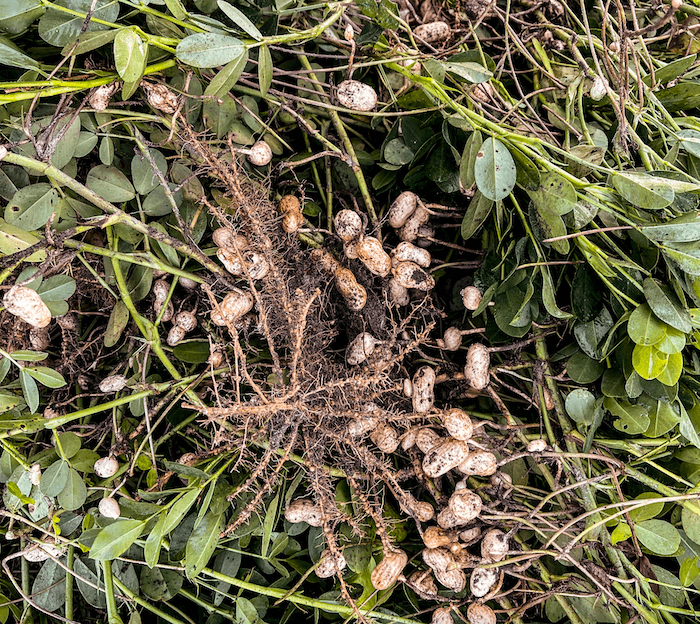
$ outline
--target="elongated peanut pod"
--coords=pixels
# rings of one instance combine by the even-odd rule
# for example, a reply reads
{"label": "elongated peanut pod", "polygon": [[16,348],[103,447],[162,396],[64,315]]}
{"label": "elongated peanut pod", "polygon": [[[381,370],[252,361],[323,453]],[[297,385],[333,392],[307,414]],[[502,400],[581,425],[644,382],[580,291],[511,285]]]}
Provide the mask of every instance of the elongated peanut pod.
{"label": "elongated peanut pod", "polygon": [[348,269],[341,267],[335,271],[335,282],[336,286],[345,299],[348,308],[354,311],[358,311],[365,307],[367,299],[367,294],[365,289],[357,281],[354,274]]}
{"label": "elongated peanut pod", "polygon": [[416,413],[426,413],[432,408],[434,401],[435,370],[427,366],[423,366],[415,374],[412,381],[413,390],[412,397],[413,408]]}

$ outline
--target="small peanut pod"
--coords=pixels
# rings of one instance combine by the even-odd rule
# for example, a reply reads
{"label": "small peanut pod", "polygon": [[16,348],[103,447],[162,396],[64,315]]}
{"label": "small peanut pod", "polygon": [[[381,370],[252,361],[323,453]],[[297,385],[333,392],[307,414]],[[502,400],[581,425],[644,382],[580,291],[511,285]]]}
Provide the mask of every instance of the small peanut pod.
{"label": "small peanut pod", "polygon": [[29,288],[21,286],[13,286],[10,290],[6,292],[3,298],[3,304],[8,312],[13,315],[18,317],[33,327],[38,328],[42,328],[48,326],[51,321],[51,313],[48,307],[37,292]]}
{"label": "small peanut pod", "polygon": [[422,501],[419,501],[408,492],[404,492],[404,495],[399,500],[400,506],[419,521],[422,522],[427,522],[433,519],[435,514],[434,509],[430,503]]}
{"label": "small peanut pod", "polygon": [[431,619],[431,624],[453,624],[452,611],[451,607],[442,607],[434,609]]}
{"label": "small peanut pod", "polygon": [[397,229],[403,226],[416,209],[418,205],[418,198],[415,193],[408,191],[404,191],[393,202],[388,212],[388,222],[392,228]]}
{"label": "small peanut pod", "polygon": [[341,572],[347,567],[347,562],[342,552],[338,552],[334,555],[327,549],[322,553],[315,571],[316,575],[320,578],[329,578],[335,575],[337,570]]}
{"label": "small peanut pod", "polygon": [[471,603],[467,608],[467,619],[470,624],[497,624],[497,619],[493,610],[486,605],[475,603]]}
{"label": "small peanut pod", "polygon": [[247,274],[250,279],[257,280],[264,278],[269,273],[270,267],[264,256],[257,252],[249,251],[244,254],[244,259],[246,263]]}
{"label": "small peanut pod", "polygon": [[388,424],[382,423],[375,428],[370,434],[370,438],[381,451],[385,453],[392,453],[396,451],[399,445],[399,437],[397,431]]}
{"label": "small peanut pod", "polygon": [[287,195],[282,197],[278,205],[279,212],[283,215],[282,224],[283,230],[288,233],[295,233],[303,226],[304,220],[302,209],[299,201],[294,195]]}
{"label": "small peanut pod", "polygon": [[397,306],[404,306],[409,304],[410,298],[408,289],[400,284],[396,279],[392,277],[389,282],[388,287],[389,300]]}
{"label": "small peanut pod", "polygon": [[121,513],[119,504],[115,499],[111,497],[107,497],[100,500],[98,506],[98,510],[100,514],[107,518],[115,519],[119,517]]}
{"label": "small peanut pod", "polygon": [[397,581],[408,561],[408,556],[403,550],[397,550],[386,553],[382,560],[374,569],[371,574],[371,582],[374,588],[378,590],[385,590],[390,587]]}
{"label": "small peanut pod", "polygon": [[457,593],[463,591],[466,586],[466,575],[462,570],[457,568],[458,569],[453,569],[441,571],[435,571],[436,580],[445,587]]}
{"label": "small peanut pod", "polygon": [[116,392],[123,389],[127,383],[127,378],[122,375],[112,375],[105,378],[100,382],[99,387],[100,391],[105,393],[109,393]]}
{"label": "small peanut pod", "polygon": [[381,277],[387,276],[391,271],[391,258],[384,250],[380,241],[373,237],[367,237],[356,243],[356,249],[358,258],[372,273]]}
{"label": "small peanut pod", "polygon": [[340,267],[339,262],[329,253],[325,250],[321,249],[314,249],[311,253],[311,257],[314,262],[318,263],[320,269],[327,273],[334,275]]}
{"label": "small peanut pod", "polygon": [[417,38],[421,39],[427,43],[433,43],[442,41],[448,38],[452,32],[450,27],[446,22],[439,21],[429,23],[420,25],[415,28],[413,32]]}
{"label": "small peanut pod", "polygon": [[455,529],[466,525],[469,521],[457,516],[451,511],[449,507],[445,507],[437,516],[437,522],[440,528],[447,530]]}
{"label": "small peanut pod", "polygon": [[476,597],[482,597],[489,593],[492,588],[497,582],[499,577],[499,573],[497,568],[487,568],[477,567],[472,572],[470,580],[470,592]]}
{"label": "small peanut pod", "polygon": [[441,547],[437,548],[427,548],[422,551],[422,557],[427,566],[431,568],[435,572],[456,568],[456,562],[452,553],[448,549]]}
{"label": "small peanut pod", "polygon": [[392,264],[395,265],[401,262],[413,262],[424,268],[430,267],[431,261],[431,255],[427,250],[416,246],[409,242],[405,241],[401,243],[391,252]]}
{"label": "small peanut pod", "polygon": [[247,152],[247,158],[249,162],[255,166],[265,166],[271,162],[273,155],[271,147],[263,140],[258,140]]}
{"label": "small peanut pod", "polygon": [[469,456],[469,448],[466,442],[452,438],[448,438],[430,449],[426,454],[423,461],[423,470],[428,477],[435,478],[447,473],[461,464]]}
{"label": "small peanut pod", "polygon": [[422,428],[415,433],[415,444],[423,453],[427,453],[444,439],[433,430],[429,428]]}
{"label": "small peanut pod", "polygon": [[338,290],[345,299],[348,308],[354,311],[358,311],[365,307],[367,299],[367,294],[365,289],[357,281],[354,274],[348,269],[341,267],[335,271],[335,283]]}
{"label": "small peanut pod", "polygon": [[547,441],[541,438],[540,439],[536,439],[529,442],[527,446],[527,451],[531,453],[539,453],[545,451],[547,448]]}
{"label": "small peanut pod", "polygon": [[488,386],[489,382],[490,356],[488,349],[482,344],[477,343],[470,346],[467,355],[467,359],[464,371],[466,381],[473,389],[482,390]]}
{"label": "small peanut pod", "polygon": [[498,468],[498,463],[494,454],[487,451],[478,451],[469,454],[459,465],[459,470],[467,476],[489,476],[495,473]]}
{"label": "small peanut pod", "polygon": [[456,351],[461,347],[462,341],[462,333],[457,327],[449,327],[444,333],[443,338],[437,341],[438,347],[450,351]]}
{"label": "small peanut pod", "polygon": [[408,583],[414,590],[427,598],[436,597],[438,593],[438,589],[429,571],[425,571],[415,570],[408,579]]}
{"label": "small peanut pod", "polygon": [[407,262],[401,262],[392,268],[392,274],[397,283],[407,289],[416,289],[425,292],[427,292],[435,287],[435,279],[430,275],[421,267],[413,262],[405,261]]}
{"label": "small peanut pod", "polygon": [[244,236],[235,232],[231,227],[219,227],[212,234],[212,240],[216,246],[231,249],[237,249],[240,251],[246,250],[249,245],[248,239]]}
{"label": "small peanut pod", "polygon": [[358,259],[357,246],[357,240],[352,240],[354,241],[349,241],[344,243],[343,249],[345,256],[349,259]]}
{"label": "small peanut pod", "polygon": [[367,112],[373,110],[377,104],[378,98],[376,91],[370,85],[354,80],[344,80],[338,86],[336,94],[339,103],[347,108],[358,111]]}
{"label": "small peanut pod", "polygon": [[346,360],[349,365],[357,365],[365,361],[373,352],[378,342],[374,336],[367,332],[364,332],[360,334],[351,342],[346,351]]}
{"label": "small peanut pod", "polygon": [[227,247],[220,247],[216,253],[218,259],[219,259],[228,273],[237,276],[243,275],[245,268],[245,262],[242,255],[234,249]]}
{"label": "small peanut pod", "polygon": [[[166,280],[160,279],[153,284],[153,288],[152,290],[155,298],[154,305],[154,311],[158,314],[160,313],[167,298],[170,288],[170,286]],[[173,318],[174,312],[174,307],[171,301],[167,303],[166,308],[161,317],[161,322],[168,322]]]}
{"label": "small peanut pod", "polygon": [[468,286],[460,291],[462,297],[462,301],[465,308],[472,311],[477,310],[482,301],[482,295],[479,289],[473,286]]}
{"label": "small peanut pod", "polygon": [[362,232],[363,228],[362,219],[357,213],[351,210],[345,209],[340,211],[335,215],[334,222],[335,230],[337,234],[343,241],[348,242],[358,238]]}
{"label": "small peanut pod", "polygon": [[97,476],[101,478],[108,478],[114,476],[118,470],[119,466],[117,460],[112,457],[108,456],[96,460],[94,464],[94,470]]}
{"label": "small peanut pod", "polygon": [[418,238],[420,228],[428,222],[430,216],[427,210],[423,206],[419,205],[397,232],[400,240],[412,242]]}
{"label": "small peanut pod", "polygon": [[471,439],[474,429],[471,419],[466,412],[458,408],[454,408],[442,413],[441,418],[442,422],[449,435],[456,439],[464,441]]}
{"label": "small peanut pod", "polygon": [[455,533],[437,526],[431,526],[426,529],[423,534],[423,541],[426,547],[430,549],[435,549],[443,547],[448,547],[453,543],[458,541],[457,535]]}
{"label": "small peanut pod", "polygon": [[483,558],[492,561],[500,561],[504,559],[509,549],[509,541],[507,535],[498,529],[490,529],[483,537],[481,544],[481,554]]}
{"label": "small peanut pod", "polygon": [[285,518],[291,523],[305,522],[311,526],[315,527],[319,527],[323,525],[321,509],[309,499],[296,499],[289,504],[285,511]]}
{"label": "small peanut pod", "polygon": [[227,294],[219,306],[219,310],[212,310],[211,317],[213,323],[218,326],[226,326],[227,322],[233,324],[239,320],[253,308],[254,301],[252,295],[247,292],[239,290],[235,290]]}
{"label": "small peanut pod", "polygon": [[465,488],[465,489],[456,490],[449,499],[448,506],[449,510],[458,518],[466,523],[478,517],[481,511],[483,503],[479,495]]}
{"label": "small peanut pod", "polygon": [[378,424],[377,418],[367,415],[366,416],[362,416],[352,419],[347,426],[347,432],[350,437],[354,438],[363,436],[374,429]]}
{"label": "small peanut pod", "polygon": [[436,376],[434,369],[428,366],[422,366],[415,374],[412,381],[413,390],[412,395],[412,400],[413,408],[416,413],[426,413],[432,408],[434,401],[434,385]]}

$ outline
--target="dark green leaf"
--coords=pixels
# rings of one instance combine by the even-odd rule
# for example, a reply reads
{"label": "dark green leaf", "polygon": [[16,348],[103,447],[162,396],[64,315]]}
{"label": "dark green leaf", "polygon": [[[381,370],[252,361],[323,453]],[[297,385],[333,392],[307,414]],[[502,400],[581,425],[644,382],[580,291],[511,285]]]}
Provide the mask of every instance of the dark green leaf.
{"label": "dark green leaf", "polygon": [[653,278],[646,278],[643,285],[645,297],[651,309],[658,318],[672,327],[684,333],[688,333],[692,330],[692,326],[688,312],[681,305],[677,298],[670,290],[667,286],[658,284]]}
{"label": "dark green leaf", "polygon": [[188,578],[191,579],[195,578],[208,563],[215,550],[220,538],[219,535],[224,527],[222,514],[216,514],[209,512],[203,518],[195,528],[189,538],[186,546],[185,563],[185,571]]}
{"label": "dark green leaf", "polygon": [[141,534],[145,526],[145,521],[135,520],[117,520],[100,531],[93,543],[89,553],[90,558],[97,560],[109,561],[118,557],[126,551]]}
{"label": "dark green leaf", "polygon": [[516,180],[516,167],[513,158],[505,145],[495,137],[488,137],[482,144],[476,156],[474,168],[474,175],[477,186],[484,196],[494,201],[503,199],[509,195],[515,186]]}
{"label": "dark green leaf", "polygon": [[176,49],[177,58],[184,63],[199,68],[210,68],[224,65],[241,56],[244,51],[244,45],[240,40],[227,35],[216,33],[197,33],[187,37],[180,42]]}
{"label": "dark green leaf", "polygon": [[58,503],[65,511],[73,511],[79,508],[84,504],[87,497],[87,490],[83,479],[76,470],[70,468],[67,482],[65,486],[58,496]]}
{"label": "dark green leaf", "polygon": [[87,177],[86,186],[104,199],[110,202],[125,202],[134,198],[136,194],[134,188],[128,178],[120,171],[116,167],[102,165],[98,165],[90,170]]}
{"label": "dark green leaf", "polygon": [[65,487],[68,481],[69,475],[69,463],[63,460],[58,460],[52,464],[43,472],[40,483],[40,489],[45,496],[52,497],[57,496]]}
{"label": "dark green leaf", "polygon": [[58,208],[59,198],[57,190],[47,183],[36,183],[19,190],[5,208],[4,217],[6,222],[25,231],[32,231],[43,227],[48,221],[50,217]]}
{"label": "dark green leaf", "polygon": [[61,11],[57,9],[49,8],[39,21],[38,30],[40,37],[45,41],[53,46],[62,47],[76,40],[81,32],[85,21],[85,17],[94,3],[95,9],[92,13],[92,19],[89,23],[85,32],[110,29],[107,25],[95,22],[95,18],[107,22],[115,22],[119,14],[119,3],[112,0],[67,0],[56,0],[54,4],[58,6],[67,8],[78,13],[77,15]]}

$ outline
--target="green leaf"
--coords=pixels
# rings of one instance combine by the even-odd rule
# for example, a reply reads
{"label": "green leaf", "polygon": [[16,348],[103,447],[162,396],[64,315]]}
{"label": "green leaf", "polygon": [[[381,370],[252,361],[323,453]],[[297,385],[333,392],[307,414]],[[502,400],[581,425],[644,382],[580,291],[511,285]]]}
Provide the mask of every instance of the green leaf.
{"label": "green leaf", "polygon": [[677,298],[667,286],[660,284],[652,278],[648,277],[644,281],[643,285],[645,297],[651,309],[657,317],[672,327],[683,333],[688,333],[692,331],[692,326],[688,312],[681,305]]}
{"label": "green leaf", "polygon": [[25,350],[20,350],[18,351],[12,351],[11,354],[12,358],[16,360],[29,361],[33,362],[36,361],[41,361],[45,360],[48,356],[48,354],[43,352],[37,352]]}
{"label": "green leaf", "polygon": [[41,608],[49,612],[55,612],[65,603],[66,593],[66,572],[57,562],[52,559],[48,559],[44,563],[34,579],[31,590],[33,601]]}
{"label": "green leaf", "polygon": [[617,525],[611,534],[611,541],[613,545],[626,540],[632,536],[632,531],[627,523],[622,522]]}
{"label": "green leaf", "polygon": [[670,245],[660,245],[663,254],[674,262],[678,264],[682,271],[691,276],[700,276],[700,251],[695,243],[677,243]]}
{"label": "green leaf", "polygon": [[25,367],[23,372],[25,372],[41,384],[50,388],[58,388],[64,386],[66,383],[62,375],[56,371],[50,368],[42,366],[36,367]]}
{"label": "green leaf", "polygon": [[176,345],[173,349],[173,353],[180,361],[191,364],[200,364],[206,362],[210,354],[209,343],[204,341],[189,341]]}
{"label": "green leaf", "polygon": [[509,195],[515,186],[516,180],[516,167],[512,156],[504,144],[494,137],[488,137],[482,144],[476,156],[474,168],[474,175],[477,186],[484,196],[495,201],[503,199]]}
{"label": "green leaf", "polygon": [[669,180],[652,176],[646,173],[630,172],[614,172],[611,177],[613,186],[623,198],[632,204],[646,210],[658,210],[671,204],[676,196]]}
{"label": "green leaf", "polygon": [[153,568],[158,561],[158,557],[161,549],[161,545],[166,521],[166,513],[161,513],[156,523],[147,538],[144,547],[144,561],[149,568]]}
{"label": "green leaf", "polygon": [[77,556],[74,561],[74,570],[76,573],[76,581],[78,589],[85,600],[91,605],[99,609],[106,609],[106,599],[103,590],[104,582],[100,588],[100,580],[84,562]]}
{"label": "green leaf", "polygon": [[176,474],[190,478],[199,479],[208,479],[210,475],[204,471],[194,467],[167,460],[162,460],[167,469],[176,473]]}
{"label": "green leaf", "polygon": [[647,410],[642,405],[633,405],[628,401],[624,400],[619,402],[616,398],[606,397],[603,402],[603,406],[614,416],[618,418],[613,424],[615,428],[630,435],[634,435],[642,433],[648,429],[650,421]]}
{"label": "green leaf", "polygon": [[85,503],[87,496],[87,490],[83,479],[77,471],[70,467],[67,483],[64,488],[58,495],[58,503],[65,511],[73,511],[79,509]]}
{"label": "green leaf", "polygon": [[37,183],[25,187],[19,190],[5,208],[4,217],[6,222],[27,232],[41,228],[47,223],[50,217],[57,209],[59,202],[58,191],[49,184],[45,183]]}
{"label": "green leaf", "polygon": [[598,348],[601,342],[614,325],[615,323],[610,313],[604,306],[593,320],[586,323],[576,323],[573,332],[579,346],[585,354],[594,359],[600,359]]}
{"label": "green leaf", "polygon": [[230,18],[233,23],[251,37],[257,41],[261,41],[263,36],[254,24],[239,10],[224,0],[218,0],[218,5],[222,12],[226,14]]}
{"label": "green leaf", "polygon": [[100,32],[88,32],[84,33],[78,37],[77,43],[74,41],[67,43],[60,53],[65,56],[77,56],[100,48],[112,42],[120,31],[118,28]]}
{"label": "green leaf", "polygon": [[248,52],[244,49],[241,55],[235,58],[219,71],[206,88],[205,92],[205,96],[213,96],[220,98],[229,91],[236,84],[248,61]]}
{"label": "green leaf", "polygon": [[[147,195],[142,204],[143,210],[148,216],[163,216],[173,212],[173,208],[170,199],[162,186],[158,186]],[[175,190],[176,186],[172,183],[168,183],[168,187],[175,204],[178,208],[182,205],[183,199],[183,195],[181,190]]]}
{"label": "green leaf", "polygon": [[20,382],[24,397],[31,414],[32,413],[36,413],[39,405],[39,392],[36,383],[32,377],[23,370],[20,370]]}
{"label": "green leaf", "polygon": [[681,420],[680,415],[675,412],[670,404],[662,401],[657,401],[655,406],[649,411],[650,421],[649,427],[643,434],[648,437],[659,437],[665,434],[676,426]]}
{"label": "green leaf", "polygon": [[483,141],[482,135],[480,131],[476,130],[470,134],[466,142],[460,161],[460,165],[459,176],[461,185],[465,189],[469,189],[474,185],[475,181],[474,170],[476,159]]}
{"label": "green leaf", "polygon": [[177,571],[154,567],[153,569],[146,568],[142,570],[140,578],[140,587],[144,595],[152,600],[160,601],[163,600],[171,600],[181,589],[183,582],[183,575]]}
{"label": "green leaf", "polygon": [[635,344],[640,345],[647,346],[656,344],[662,340],[666,333],[665,326],[653,313],[651,309],[648,305],[644,304],[636,308],[632,313],[628,321],[627,328],[628,334]]}
{"label": "green leaf", "polygon": [[[73,458],[77,452],[82,448],[82,440],[78,435],[73,432],[65,432],[58,435],[58,440],[57,449],[62,457],[67,460]],[[58,449],[59,445],[61,449]]]}
{"label": "green leaf", "polygon": [[[691,444],[700,449],[700,437],[696,429],[693,421],[680,400],[677,404],[681,414],[681,421],[679,424],[679,431],[683,437],[685,437]],[[698,405],[696,403],[691,411],[694,411],[698,409]]]}
{"label": "green leaf", "polygon": [[192,532],[187,542],[185,557],[185,573],[189,579],[195,578],[207,564],[215,550],[220,538],[219,536],[224,527],[223,518],[223,514],[216,514],[209,512],[202,519]]}
{"label": "green leaf", "polygon": [[64,301],[70,298],[76,292],[76,283],[74,279],[67,275],[56,275],[42,281],[40,286],[36,289],[42,300],[47,303],[50,302]]}
{"label": "green leaf", "polygon": [[575,316],[583,322],[587,322],[591,321],[598,315],[603,298],[603,293],[600,283],[597,279],[594,272],[585,264],[578,267],[574,276],[571,288],[571,305]]}
{"label": "green leaf", "polygon": [[493,201],[484,196],[481,192],[477,190],[471,199],[461,225],[461,235],[466,240],[470,239],[487,219],[491,212],[494,205]]}
{"label": "green leaf", "polygon": [[[78,15],[64,12],[50,7],[39,21],[38,30],[39,36],[50,45],[62,47],[76,40],[83,29],[85,18],[93,4],[93,0],[55,0],[54,5],[67,8],[78,13]],[[119,3],[112,0],[95,0],[95,9],[92,13],[92,18],[84,32],[110,29],[108,25],[96,23],[95,19],[111,22],[115,22],[119,14]]]}
{"label": "green leaf", "polygon": [[573,315],[560,309],[556,303],[555,290],[550,271],[548,266],[540,266],[539,268],[542,278],[542,300],[546,310],[553,317],[565,320],[573,317]]}
{"label": "green leaf", "polygon": [[40,488],[43,495],[50,497],[56,497],[64,489],[68,481],[69,475],[69,463],[63,460],[58,460],[53,463],[43,472],[40,483]]}
{"label": "green leaf", "polygon": [[632,362],[635,370],[640,377],[648,380],[657,378],[664,370],[668,364],[668,359],[670,356],[661,352],[653,346],[645,346],[637,343],[634,348],[632,356]]}
{"label": "green leaf", "polygon": [[86,182],[86,186],[107,201],[116,203],[129,201],[135,197],[136,193],[134,188],[128,178],[120,171],[116,167],[101,165],[92,168],[88,174]]}
{"label": "green leaf", "polygon": [[[566,235],[567,229],[564,221],[557,211],[552,209],[552,205],[548,203],[535,204],[534,202],[530,202],[529,214],[532,221],[536,236],[541,240],[556,239]],[[564,255],[568,254],[570,249],[569,239],[561,239],[552,241],[548,244],[552,246],[555,250]]]}
{"label": "green leaf", "polygon": [[215,33],[197,33],[187,37],[180,42],[176,49],[176,55],[179,60],[194,67],[203,68],[211,68],[226,64],[242,55],[245,47],[241,41],[231,36]]}
{"label": "green leaf", "polygon": [[640,543],[653,553],[660,556],[671,556],[677,551],[680,545],[680,535],[677,529],[668,522],[661,520],[653,519],[644,521],[635,525],[635,533]]}
{"label": "green leaf", "polygon": [[141,534],[147,522],[138,520],[117,520],[100,531],[94,541],[89,553],[90,558],[101,561],[109,561],[115,559],[125,552]]}
{"label": "green leaf", "polygon": [[261,554],[264,558],[268,556],[268,549],[273,529],[277,519],[277,511],[281,490],[278,490],[276,495],[269,504],[266,510],[265,517],[263,523],[263,533],[261,541]]}
{"label": "green leaf", "polygon": [[[149,160],[141,153],[136,153],[131,161],[131,177],[134,188],[141,195],[146,195],[159,186],[160,182]],[[167,173],[167,162],[164,155],[158,150],[152,148],[148,148],[148,154],[153,160],[158,171],[165,176]]]}
{"label": "green leaf", "polygon": [[[631,520],[635,523],[637,523],[654,518],[662,513],[665,505],[664,502],[645,504],[644,506],[632,509],[629,510],[628,514]],[[661,495],[655,492],[645,492],[633,499],[636,501],[640,501],[651,500],[661,498]]]}
{"label": "green leaf", "polygon": [[4,36],[0,36],[0,64],[23,69],[34,70],[39,70],[40,66],[38,62],[33,59],[19,50],[15,44]]}
{"label": "green leaf", "polygon": [[110,315],[105,333],[104,340],[105,347],[112,347],[117,343],[128,323],[130,315],[126,305],[120,298],[116,303]]}
{"label": "green leaf", "polygon": [[187,491],[176,501],[172,505],[168,511],[167,516],[163,530],[163,535],[170,533],[175,527],[179,525],[200,494],[200,489],[194,488]]}
{"label": "green leaf", "polygon": [[658,242],[694,242],[700,240],[700,213],[693,211],[660,224],[642,226],[638,229],[649,239]]}
{"label": "green leaf", "polygon": [[680,565],[679,578],[683,586],[687,587],[691,586],[700,575],[700,558],[696,556],[694,557],[690,557],[684,560]]}
{"label": "green leaf", "polygon": [[686,533],[689,539],[698,544],[700,544],[700,508],[696,511],[683,507],[681,515],[681,521],[683,529]]}
{"label": "green leaf", "polygon": [[568,394],[565,401],[565,408],[570,417],[576,422],[581,424],[590,425],[593,421],[596,408],[596,399],[594,395],[586,389],[578,388]]}
{"label": "green leaf", "polygon": [[139,35],[133,29],[122,29],[117,34],[114,40],[114,61],[117,72],[124,82],[134,82],[140,80],[143,74],[146,65],[147,47]]}
{"label": "green leaf", "polygon": [[662,340],[654,345],[658,349],[664,354],[680,353],[686,345],[686,334],[672,327],[668,326],[666,328],[666,335]]}
{"label": "green leaf", "polygon": [[589,357],[579,350],[569,358],[567,362],[567,373],[572,380],[577,383],[584,384],[594,383],[603,373],[606,367],[602,363]]}
{"label": "green leaf", "polygon": [[562,216],[574,210],[577,203],[577,197],[576,192],[572,184],[563,177],[553,172],[541,174],[539,188],[535,191],[528,191],[528,194],[538,210],[550,214],[555,214]]}
{"label": "green leaf", "polygon": [[414,153],[406,144],[402,138],[394,138],[389,141],[384,148],[384,157],[387,162],[393,165],[401,166],[410,163],[414,157]]}
{"label": "green leaf", "polygon": [[35,19],[41,15],[43,11],[40,0],[4,0],[0,5],[0,30],[7,32],[12,35],[19,34],[26,30]]}

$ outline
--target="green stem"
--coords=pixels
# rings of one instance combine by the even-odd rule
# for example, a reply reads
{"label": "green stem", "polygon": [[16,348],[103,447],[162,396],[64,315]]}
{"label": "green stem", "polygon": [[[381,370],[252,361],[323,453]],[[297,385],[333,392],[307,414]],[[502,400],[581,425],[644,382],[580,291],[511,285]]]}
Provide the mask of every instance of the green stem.
{"label": "green stem", "polygon": [[[74,576],[70,573],[66,575],[65,586],[66,593],[65,606],[65,617],[69,620],[73,620],[74,600]],[[66,565],[69,570],[73,571],[74,559],[74,544],[68,545]]]}

